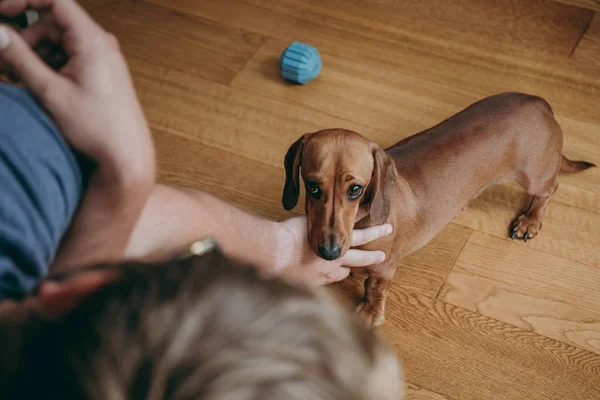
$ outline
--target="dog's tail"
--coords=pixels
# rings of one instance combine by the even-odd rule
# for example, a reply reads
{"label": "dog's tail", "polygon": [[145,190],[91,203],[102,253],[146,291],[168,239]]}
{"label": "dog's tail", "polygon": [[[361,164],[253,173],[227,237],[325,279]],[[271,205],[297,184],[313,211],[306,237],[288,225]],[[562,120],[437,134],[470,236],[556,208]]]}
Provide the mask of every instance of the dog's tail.
{"label": "dog's tail", "polygon": [[561,172],[567,172],[571,173],[583,171],[596,166],[595,164],[584,161],[573,161],[568,159],[562,154],[561,169],[560,167]]}

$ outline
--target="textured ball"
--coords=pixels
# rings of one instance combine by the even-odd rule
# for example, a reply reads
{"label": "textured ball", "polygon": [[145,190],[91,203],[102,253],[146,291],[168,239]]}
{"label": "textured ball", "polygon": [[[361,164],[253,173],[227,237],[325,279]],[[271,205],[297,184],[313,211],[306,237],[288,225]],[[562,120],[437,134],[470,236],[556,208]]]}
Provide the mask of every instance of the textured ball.
{"label": "textured ball", "polygon": [[280,64],[283,77],[289,81],[300,84],[305,84],[317,77],[320,72],[322,65],[321,59],[317,49],[312,46],[298,42],[294,42],[283,52],[280,58]]}

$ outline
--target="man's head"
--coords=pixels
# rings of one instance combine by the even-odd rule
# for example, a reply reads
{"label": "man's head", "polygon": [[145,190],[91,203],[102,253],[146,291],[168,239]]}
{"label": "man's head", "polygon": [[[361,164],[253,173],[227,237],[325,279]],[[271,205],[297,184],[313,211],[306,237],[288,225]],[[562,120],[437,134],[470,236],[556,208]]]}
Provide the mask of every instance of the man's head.
{"label": "man's head", "polygon": [[[265,280],[251,267],[234,265],[215,251],[202,256],[160,265],[132,264],[104,267],[78,272],[54,282],[55,286],[45,297],[48,307],[55,311],[51,319],[25,314],[0,317],[0,386],[7,398],[31,399],[50,398],[91,400],[194,399],[214,400],[229,399],[249,400],[268,399],[401,399],[402,386],[399,366],[394,354],[368,330],[341,307],[319,292],[314,292],[276,280]],[[76,306],[71,310],[56,298],[75,300]]]}
{"label": "man's head", "polygon": [[290,210],[296,206],[300,192],[300,170],[306,191],[306,209],[308,220],[309,243],[316,254],[327,260],[333,260],[343,256],[350,246],[355,217],[360,205],[370,202],[370,217],[375,224],[382,224],[387,221],[390,210],[390,200],[396,176],[396,171],[393,161],[379,145],[368,141],[356,132],[342,129],[329,129],[310,134],[305,134],[290,147],[285,158],[286,179],[282,200],[285,209]]}

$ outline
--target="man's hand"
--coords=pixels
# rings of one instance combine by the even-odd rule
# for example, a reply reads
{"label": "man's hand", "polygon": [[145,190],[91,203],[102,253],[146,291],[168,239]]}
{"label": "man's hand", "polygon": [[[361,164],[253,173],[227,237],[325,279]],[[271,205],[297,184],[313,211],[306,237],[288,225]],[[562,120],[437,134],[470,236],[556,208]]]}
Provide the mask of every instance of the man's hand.
{"label": "man's hand", "polygon": [[[193,242],[209,237],[215,239],[226,256],[244,263],[258,267],[267,275],[278,275],[295,282],[315,286],[321,285],[344,279],[352,267],[363,267],[380,263],[384,257],[384,253],[377,251],[365,251],[350,249],[344,257],[331,263],[317,257],[309,247],[307,238],[306,217],[295,217],[282,222],[275,222],[247,213],[220,199],[196,189],[161,185],[155,186],[131,238],[126,253],[128,258],[151,262],[165,260],[185,253]],[[353,246],[358,246],[388,235],[392,232],[392,226],[387,224],[353,232]],[[367,215],[369,211],[361,207],[357,220]]]}
{"label": "man's hand", "polygon": [[154,150],[148,125],[136,95],[126,63],[115,38],[106,32],[73,0],[0,0],[0,15],[15,16],[33,8],[41,14],[36,23],[18,33],[5,25],[0,27],[0,69],[24,83],[49,111],[63,134],[71,146],[97,163],[97,168],[89,179],[88,188],[80,208],[60,249],[54,267],[116,261],[121,259],[130,236],[154,184],[155,174]]}
{"label": "man's hand", "polygon": [[[281,223],[276,243],[277,259],[276,272],[289,279],[313,286],[327,284],[343,280],[349,275],[352,267],[363,267],[380,263],[385,260],[385,253],[378,251],[364,251],[351,248],[342,258],[334,261],[327,261],[320,258],[312,251],[307,240],[307,225],[305,216],[288,219]],[[390,223],[361,230],[354,230],[352,237],[352,247],[360,246],[380,238],[391,234],[393,229]],[[361,208],[356,218],[357,222],[368,214],[368,209]]]}
{"label": "man's hand", "polygon": [[66,138],[74,148],[96,161],[106,170],[110,168],[113,172],[133,169],[132,174],[154,166],[154,152],[148,126],[135,92],[127,66],[114,37],[103,30],[74,0],[0,0],[0,15],[14,16],[34,8],[40,12],[40,20],[18,34],[7,26],[0,27],[0,58],[3,63],[3,69],[23,81],[50,112]]}

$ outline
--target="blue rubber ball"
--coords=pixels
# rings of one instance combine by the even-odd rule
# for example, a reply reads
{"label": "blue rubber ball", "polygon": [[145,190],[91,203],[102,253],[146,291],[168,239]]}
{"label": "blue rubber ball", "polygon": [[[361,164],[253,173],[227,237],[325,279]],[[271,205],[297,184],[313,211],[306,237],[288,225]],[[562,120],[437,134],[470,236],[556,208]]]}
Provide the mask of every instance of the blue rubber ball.
{"label": "blue rubber ball", "polygon": [[295,42],[285,49],[280,58],[280,64],[283,77],[287,80],[299,84],[305,84],[317,77],[320,72],[322,66],[322,62],[319,53],[315,47],[299,42]]}

